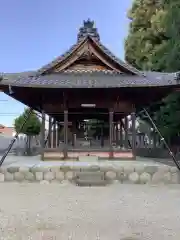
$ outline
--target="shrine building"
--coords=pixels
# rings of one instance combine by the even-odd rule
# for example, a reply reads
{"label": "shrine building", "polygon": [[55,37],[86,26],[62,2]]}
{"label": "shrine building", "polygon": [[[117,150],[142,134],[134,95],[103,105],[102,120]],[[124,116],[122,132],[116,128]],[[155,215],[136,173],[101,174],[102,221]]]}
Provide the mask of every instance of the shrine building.
{"label": "shrine building", "polygon": [[[113,53],[102,44],[97,28],[95,28],[93,21],[87,20],[79,30],[75,44],[53,61],[37,70],[19,73],[3,73],[0,82],[0,89],[6,94],[41,113],[42,118],[41,139],[41,152],[42,160],[50,159],[57,159],[55,160],[77,158],[83,155],[95,155],[101,158],[135,159],[136,155],[136,118],[138,111],[151,104],[160,100],[176,89],[177,91],[180,79],[179,74],[175,73],[145,72],[140,71],[116,57]],[[48,116],[48,134],[45,134],[45,116]]]}

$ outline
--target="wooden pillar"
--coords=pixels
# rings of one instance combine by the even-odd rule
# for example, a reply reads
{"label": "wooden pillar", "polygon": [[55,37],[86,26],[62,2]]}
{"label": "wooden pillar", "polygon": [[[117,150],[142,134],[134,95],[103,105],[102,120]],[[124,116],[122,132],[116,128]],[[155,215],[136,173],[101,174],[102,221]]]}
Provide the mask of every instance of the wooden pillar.
{"label": "wooden pillar", "polygon": [[128,149],[129,148],[128,139],[128,118],[126,115],[125,120],[124,128],[125,134],[125,148]]}
{"label": "wooden pillar", "polygon": [[64,158],[66,159],[68,156],[68,110],[64,110]]}
{"label": "wooden pillar", "polygon": [[120,146],[122,149],[123,145],[123,123],[121,118],[120,125]]}
{"label": "wooden pillar", "polygon": [[136,157],[136,130],[135,125],[136,117],[135,112],[132,112],[131,114],[132,128],[132,152],[135,159]]}
{"label": "wooden pillar", "polygon": [[48,135],[49,133],[48,140],[48,147],[51,148],[52,134],[52,117],[49,116],[49,131]]}
{"label": "wooden pillar", "polygon": [[53,130],[53,139],[52,137],[53,141],[53,148],[56,148],[56,122],[54,119]]}
{"label": "wooden pillar", "polygon": [[60,137],[61,131],[61,127],[60,123],[58,123],[57,128],[58,134],[57,135],[58,147],[60,146]]}
{"label": "wooden pillar", "polygon": [[42,117],[41,132],[41,160],[44,160],[44,156],[45,142],[45,113],[43,109],[42,112]]}
{"label": "wooden pillar", "polygon": [[110,153],[109,154],[109,158],[113,158],[113,117],[114,113],[111,109],[109,112],[109,149]]}

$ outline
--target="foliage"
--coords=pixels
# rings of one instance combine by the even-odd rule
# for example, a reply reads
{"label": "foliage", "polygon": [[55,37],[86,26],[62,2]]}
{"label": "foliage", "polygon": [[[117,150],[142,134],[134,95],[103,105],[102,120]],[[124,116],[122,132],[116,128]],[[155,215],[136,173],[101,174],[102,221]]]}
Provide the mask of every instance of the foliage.
{"label": "foliage", "polygon": [[[134,66],[141,70],[149,70],[165,72],[175,72],[180,70],[180,1],[176,0],[134,0],[132,7],[129,12],[128,15],[131,20],[129,34],[125,43],[125,59]],[[158,106],[149,107],[148,112],[149,110],[151,116],[156,123],[164,137],[170,141],[173,136],[179,135],[180,129],[180,95],[177,93],[173,93],[163,100],[162,103]]]}
{"label": "foliage", "polygon": [[15,124],[14,124],[16,132],[19,132],[27,135],[28,136],[34,136],[39,134],[40,132],[41,126],[41,122],[35,113],[36,112],[32,112],[23,128],[21,130],[21,126],[22,126],[24,122],[26,117],[27,117],[29,111],[28,107],[20,116],[15,119]]}

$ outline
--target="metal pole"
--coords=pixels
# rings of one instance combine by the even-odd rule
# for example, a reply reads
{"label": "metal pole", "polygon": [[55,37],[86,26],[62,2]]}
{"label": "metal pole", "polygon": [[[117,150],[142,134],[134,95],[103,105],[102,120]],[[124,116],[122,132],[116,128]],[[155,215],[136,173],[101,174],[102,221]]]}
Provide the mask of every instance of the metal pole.
{"label": "metal pole", "polygon": [[22,130],[30,116],[33,110],[34,109],[30,108],[28,113],[25,117],[23,124],[22,124],[20,129],[19,132],[17,132],[15,136],[9,145],[8,149],[6,151],[2,157],[0,161],[0,166],[2,165],[5,159],[13,146],[18,137],[18,136]]}
{"label": "metal pole", "polygon": [[161,139],[161,141],[163,141],[165,146],[169,152],[169,153],[178,169],[179,171],[180,169],[180,165],[175,156],[168,145],[166,141],[159,130],[158,129],[156,125],[151,117],[145,108],[143,108],[144,111],[147,116],[151,122],[153,127],[154,127],[155,130],[159,135]]}

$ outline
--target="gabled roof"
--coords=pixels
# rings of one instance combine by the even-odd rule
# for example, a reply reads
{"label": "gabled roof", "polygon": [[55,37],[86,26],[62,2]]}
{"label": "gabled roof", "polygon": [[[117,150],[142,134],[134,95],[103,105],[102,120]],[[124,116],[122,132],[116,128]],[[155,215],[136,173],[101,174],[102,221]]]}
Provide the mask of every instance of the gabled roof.
{"label": "gabled roof", "polygon": [[[96,55],[97,58],[101,58],[99,60],[114,70],[118,72],[124,72],[135,75],[143,76],[143,73],[138,70],[130,65],[124,62],[117,57],[107,48],[100,42],[100,38],[96,28],[95,29],[93,25],[94,23],[89,20],[88,21],[84,21],[84,25],[80,30],[78,34],[78,41],[66,52],[51,62],[41,68],[37,71],[38,75],[44,74],[49,72],[54,68],[57,66],[61,66],[60,71],[64,70],[68,64],[67,63],[70,60],[71,64],[84,54],[88,54],[88,53]],[[93,48],[96,48],[96,53]],[[66,65],[64,67],[65,61]]]}

